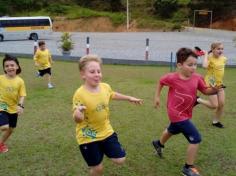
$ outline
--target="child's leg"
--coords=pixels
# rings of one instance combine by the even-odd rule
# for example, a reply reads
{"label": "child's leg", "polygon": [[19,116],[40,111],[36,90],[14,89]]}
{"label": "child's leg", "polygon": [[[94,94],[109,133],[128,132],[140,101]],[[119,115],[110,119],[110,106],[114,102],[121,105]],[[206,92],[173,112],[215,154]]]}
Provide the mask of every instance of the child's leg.
{"label": "child's leg", "polygon": [[187,147],[187,151],[186,164],[191,165],[193,165],[196,157],[199,145],[200,144],[189,144],[188,149]]}
{"label": "child's leg", "polygon": [[172,135],[171,132],[170,134],[166,128],[163,132],[161,137],[160,140],[161,145],[164,145]]}
{"label": "child's leg", "polygon": [[194,166],[194,164],[196,157],[199,145],[199,144],[201,141],[201,136],[197,129],[194,125],[190,120],[186,120],[181,124],[181,128],[182,132],[190,144],[189,145],[187,149],[186,156],[186,162],[182,170],[182,172],[183,174],[188,176],[192,175],[196,176],[200,176],[199,172],[197,170]]}
{"label": "child's leg", "polygon": [[48,84],[51,84],[51,75],[50,74],[46,74],[47,78]]}
{"label": "child's leg", "polygon": [[13,131],[13,128],[11,128],[7,125],[1,127],[1,131],[3,132],[2,136],[0,140],[0,144],[3,143],[5,143],[7,140],[11,135]]}
{"label": "child's leg", "polygon": [[221,117],[223,114],[224,107],[225,101],[225,96],[224,89],[221,89],[218,93],[218,102],[219,104],[216,110],[214,120],[213,118],[213,122],[219,122]]}
{"label": "child's leg", "polygon": [[126,157],[125,158],[126,154],[125,151],[121,145],[118,140],[118,137],[116,133],[113,133],[113,134],[103,141],[102,146],[104,152],[107,157],[110,158],[113,163],[119,165],[123,165],[125,163]]}
{"label": "child's leg", "polygon": [[48,88],[53,88],[54,87],[51,82],[51,74],[46,74],[48,83]]}
{"label": "child's leg", "polygon": [[189,145],[187,149],[186,160],[186,164],[189,165],[193,165],[197,154],[199,144],[201,141],[201,136],[197,129],[194,125],[190,120],[185,120],[187,121],[182,122],[181,126],[183,134],[186,138],[190,144]]}
{"label": "child's leg", "polygon": [[[172,124],[170,124],[168,128],[169,129],[166,129],[164,130],[160,139],[161,140],[156,140],[152,141],[152,145],[153,145],[156,151],[160,158],[161,157],[162,159],[162,150],[164,147],[164,145],[167,141],[173,134],[168,131],[168,130],[172,130],[172,129],[174,125]],[[174,130],[173,131],[174,133]]]}
{"label": "child's leg", "polygon": [[92,176],[102,176],[103,174],[103,166],[102,162],[104,154],[104,152],[102,150],[101,143],[103,142],[99,141],[95,141],[97,142],[87,143],[89,144],[83,144],[79,146],[80,148],[81,153],[89,168],[89,175]]}
{"label": "child's leg", "polygon": [[95,166],[89,168],[89,176],[102,176],[103,174],[103,165],[101,162],[99,165]]}
{"label": "child's leg", "polygon": [[216,109],[218,106],[218,98],[217,94],[215,95],[211,95],[209,96],[209,100],[201,99],[203,98],[198,98],[197,101],[198,103],[202,104],[211,109]]}

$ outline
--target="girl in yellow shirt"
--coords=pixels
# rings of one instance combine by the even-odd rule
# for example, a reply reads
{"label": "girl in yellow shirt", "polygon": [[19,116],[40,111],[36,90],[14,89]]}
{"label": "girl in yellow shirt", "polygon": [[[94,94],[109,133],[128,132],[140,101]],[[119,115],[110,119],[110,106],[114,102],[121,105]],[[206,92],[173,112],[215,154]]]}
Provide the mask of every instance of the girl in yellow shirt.
{"label": "girl in yellow shirt", "polygon": [[216,109],[212,124],[215,127],[222,128],[224,127],[220,120],[223,114],[223,110],[225,102],[225,94],[224,90],[225,86],[223,84],[224,71],[227,59],[223,54],[223,44],[219,42],[217,42],[211,44],[211,51],[208,56],[206,53],[203,63],[203,67],[206,68],[207,72],[205,77],[205,81],[208,86],[216,87],[214,86],[221,87],[217,94],[211,95],[209,96],[209,100],[205,100],[201,98],[197,98],[197,102],[202,104],[212,109]]}
{"label": "girl in yellow shirt", "polygon": [[103,176],[103,167],[102,162],[104,154],[109,158],[116,164],[120,165],[124,163],[125,159],[125,152],[118,140],[118,136],[114,131],[110,123],[109,116],[109,103],[111,99],[120,100],[126,100],[132,103],[138,104],[142,104],[142,100],[137,98],[121,94],[113,91],[109,85],[105,83],[101,83],[102,76],[101,67],[101,60],[98,56],[94,55],[86,55],[80,59],[79,64],[79,68],[81,77],[85,83],[81,87],[77,89],[73,97],[73,118],[77,124],[76,129],[76,136],[82,155],[86,162],[89,167],[89,176]]}
{"label": "girl in yellow shirt", "polygon": [[17,124],[17,117],[23,113],[24,106],[23,105],[26,94],[25,85],[23,80],[17,75],[21,73],[21,68],[18,61],[15,57],[8,55],[7,54],[3,60],[3,68],[5,73],[4,75],[0,75],[0,129],[3,133],[1,138],[0,139],[0,153],[4,153],[8,151],[8,148],[5,143],[12,133]]}

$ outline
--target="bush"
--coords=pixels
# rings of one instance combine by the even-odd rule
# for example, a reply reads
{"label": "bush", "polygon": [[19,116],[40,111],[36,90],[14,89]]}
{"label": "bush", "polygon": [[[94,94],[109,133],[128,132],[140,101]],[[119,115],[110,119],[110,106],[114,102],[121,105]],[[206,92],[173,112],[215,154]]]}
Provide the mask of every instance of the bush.
{"label": "bush", "polygon": [[67,10],[66,6],[65,6],[58,4],[51,4],[46,8],[46,12],[47,11],[53,14],[65,14]]}
{"label": "bush", "polygon": [[61,36],[61,40],[60,41],[61,43],[60,48],[64,51],[69,51],[73,49],[74,45],[71,38],[71,34],[67,33],[69,32],[64,32]]}

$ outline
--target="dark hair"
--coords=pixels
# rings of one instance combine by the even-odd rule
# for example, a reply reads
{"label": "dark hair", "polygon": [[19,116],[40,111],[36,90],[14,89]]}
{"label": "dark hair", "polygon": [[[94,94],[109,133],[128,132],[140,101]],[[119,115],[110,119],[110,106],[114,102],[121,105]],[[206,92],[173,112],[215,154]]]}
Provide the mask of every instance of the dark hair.
{"label": "dark hair", "polygon": [[177,61],[177,63],[181,63],[181,64],[187,60],[189,56],[191,56],[197,59],[197,56],[193,50],[188,48],[181,48],[177,51],[176,55]]}
{"label": "dark hair", "polygon": [[39,41],[38,44],[40,46],[45,45],[45,41]]}
{"label": "dark hair", "polygon": [[4,70],[4,65],[6,61],[13,61],[17,64],[18,68],[16,71],[16,74],[20,74],[21,72],[21,68],[19,64],[19,62],[17,58],[11,55],[7,54],[6,54],[3,60],[3,69],[6,74],[5,68]]}

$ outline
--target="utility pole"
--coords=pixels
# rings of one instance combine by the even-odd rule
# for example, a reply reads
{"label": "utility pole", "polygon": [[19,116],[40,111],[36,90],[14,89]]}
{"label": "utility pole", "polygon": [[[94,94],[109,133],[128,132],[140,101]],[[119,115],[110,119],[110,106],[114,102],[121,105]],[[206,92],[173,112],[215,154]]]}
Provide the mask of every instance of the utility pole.
{"label": "utility pole", "polygon": [[127,0],[126,7],[126,11],[127,21],[126,19],[127,23],[127,32],[129,29],[129,0]]}

